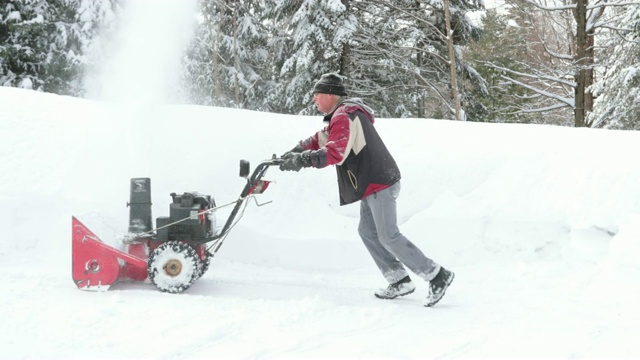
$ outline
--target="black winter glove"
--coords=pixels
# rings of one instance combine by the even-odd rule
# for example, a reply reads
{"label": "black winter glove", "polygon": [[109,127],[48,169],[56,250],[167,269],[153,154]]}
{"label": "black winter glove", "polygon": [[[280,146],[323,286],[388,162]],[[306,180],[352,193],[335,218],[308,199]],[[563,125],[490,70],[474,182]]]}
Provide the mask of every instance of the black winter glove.
{"label": "black winter glove", "polygon": [[284,161],[279,167],[281,171],[294,171],[298,172],[301,168],[306,167],[311,167],[310,155],[311,151],[307,150],[300,153],[290,153],[291,155],[287,157],[283,157]]}
{"label": "black winter glove", "polygon": [[281,158],[286,160],[292,156],[296,153],[301,153],[305,150],[304,149],[301,144],[297,144],[294,148],[284,153],[281,157]]}

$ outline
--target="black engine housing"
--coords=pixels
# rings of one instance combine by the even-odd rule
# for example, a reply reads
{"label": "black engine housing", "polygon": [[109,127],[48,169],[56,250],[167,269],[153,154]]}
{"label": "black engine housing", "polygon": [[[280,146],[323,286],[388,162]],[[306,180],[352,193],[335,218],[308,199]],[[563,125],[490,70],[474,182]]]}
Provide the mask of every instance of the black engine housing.
{"label": "black engine housing", "polygon": [[[203,195],[196,192],[186,192],[180,195],[171,192],[172,202],[170,205],[170,216],[161,216],[156,219],[157,237],[158,241],[166,241],[181,240],[186,241],[193,240],[197,240],[213,236],[213,232],[215,228],[215,215],[212,211],[204,212],[215,207],[215,200],[209,195]],[[174,225],[163,227],[169,224]],[[179,223],[173,224],[173,223],[180,221]]]}

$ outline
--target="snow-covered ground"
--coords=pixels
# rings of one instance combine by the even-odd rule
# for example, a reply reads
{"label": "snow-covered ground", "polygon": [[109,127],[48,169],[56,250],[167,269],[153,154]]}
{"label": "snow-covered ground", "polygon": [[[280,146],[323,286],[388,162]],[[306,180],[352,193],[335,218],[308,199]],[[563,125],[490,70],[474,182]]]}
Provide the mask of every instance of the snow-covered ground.
{"label": "snow-covered ground", "polygon": [[[433,308],[422,307],[428,285],[418,280],[416,293],[390,302],[375,298],[372,291],[386,284],[357,236],[358,205],[339,207],[334,169],[309,169],[293,174],[271,169],[266,177],[276,181],[259,200],[273,202],[259,208],[252,203],[215,258],[208,273],[182,295],[161,293],[148,283],[121,283],[102,293],[79,291],[71,279],[71,215],[79,217],[106,242],[113,242],[127,231],[130,177],[151,177],[154,216],[168,215],[169,193],[196,190],[213,195],[219,204],[235,201],[245,181],[237,176],[240,158],[256,163],[284,151],[322,126],[319,117],[290,116],[219,108],[171,105],[124,106],[0,87],[0,284],[0,359],[64,359],[329,358],[497,358],[528,357],[581,358],[640,357],[637,341],[640,268],[640,165],[640,133],[527,125],[482,124],[420,119],[378,119],[377,126],[404,174],[398,208],[401,230],[429,256],[457,273],[456,279],[443,300]],[[227,219],[222,211],[217,221]]]}

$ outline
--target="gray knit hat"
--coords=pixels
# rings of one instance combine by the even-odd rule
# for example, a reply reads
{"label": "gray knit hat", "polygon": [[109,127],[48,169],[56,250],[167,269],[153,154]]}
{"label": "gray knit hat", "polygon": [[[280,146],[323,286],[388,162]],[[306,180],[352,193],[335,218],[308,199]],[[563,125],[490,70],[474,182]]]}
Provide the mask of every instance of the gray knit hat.
{"label": "gray knit hat", "polygon": [[320,80],[315,84],[313,94],[318,93],[333,94],[337,95],[346,96],[347,94],[346,90],[344,86],[343,81],[341,76],[335,73],[329,73],[321,76]]}

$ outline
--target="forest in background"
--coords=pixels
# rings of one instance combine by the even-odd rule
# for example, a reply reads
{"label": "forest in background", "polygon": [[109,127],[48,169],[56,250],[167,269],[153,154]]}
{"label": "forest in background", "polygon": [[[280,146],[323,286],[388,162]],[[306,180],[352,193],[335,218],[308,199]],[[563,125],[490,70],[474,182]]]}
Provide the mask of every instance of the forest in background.
{"label": "forest in background", "polygon": [[[375,108],[379,117],[406,117],[452,119],[483,122],[533,123],[620,129],[640,129],[640,2],[620,0],[506,0],[497,8],[486,9],[483,0],[195,0],[197,13],[191,20],[189,41],[180,57],[181,83],[173,89],[172,102],[239,108],[288,114],[316,114],[311,102],[313,85],[323,73],[334,72],[343,75],[350,95],[363,98]],[[0,0],[0,85],[89,98],[87,79],[99,61],[117,46],[113,33],[130,0]]]}

